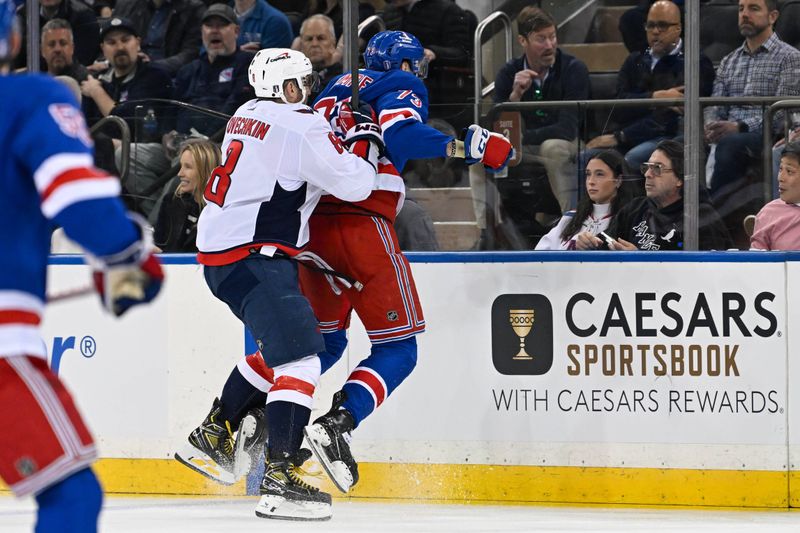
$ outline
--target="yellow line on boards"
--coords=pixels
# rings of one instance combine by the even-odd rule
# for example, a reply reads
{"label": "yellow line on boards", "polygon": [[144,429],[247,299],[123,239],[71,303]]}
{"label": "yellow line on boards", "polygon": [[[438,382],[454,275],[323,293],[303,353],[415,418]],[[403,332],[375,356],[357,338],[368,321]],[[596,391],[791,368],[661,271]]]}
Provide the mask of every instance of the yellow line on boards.
{"label": "yellow line on boards", "polygon": [[[347,496],[341,495],[323,475],[321,487],[335,497],[403,501],[427,501],[433,503],[551,504],[621,504],[627,506],[684,506],[785,508],[790,505],[800,507],[800,472],[631,468],[482,465],[361,463],[359,467],[360,481]],[[228,487],[213,482],[171,459],[100,459],[94,467],[107,493],[170,495],[241,496],[246,494],[244,481]]]}

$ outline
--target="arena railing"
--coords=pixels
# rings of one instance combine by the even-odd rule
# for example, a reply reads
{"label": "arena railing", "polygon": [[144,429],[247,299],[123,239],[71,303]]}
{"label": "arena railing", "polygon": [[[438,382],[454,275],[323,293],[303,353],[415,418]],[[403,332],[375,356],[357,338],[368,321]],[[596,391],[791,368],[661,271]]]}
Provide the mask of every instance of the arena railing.
{"label": "arena railing", "polygon": [[493,22],[498,21],[502,23],[503,27],[505,47],[505,62],[509,61],[512,57],[513,52],[512,47],[512,30],[511,21],[508,15],[501,11],[495,11],[480,22],[476,28],[474,35],[474,70],[475,74],[474,79],[474,122],[479,123],[481,100],[486,96],[490,94],[494,89],[494,81],[490,82],[485,88],[483,85],[483,62],[482,39],[484,34],[487,29]]}
{"label": "arena railing", "polygon": [[[772,200],[776,189],[776,181],[772,171],[772,157],[774,114],[783,109],[800,107],[800,98],[792,99],[785,96],[775,97],[702,97],[698,99],[702,109],[714,106],[740,106],[762,107],[764,113],[762,132],[763,144],[762,165],[764,186],[763,191],[763,203],[765,204]],[[685,99],[632,99],[614,100],[597,100],[505,102],[493,105],[480,123],[492,125],[501,112],[533,110],[547,108],[566,108],[574,106],[585,122],[586,111],[594,109],[675,107],[682,107],[685,103]],[[698,179],[705,183],[704,166],[701,165]],[[487,208],[487,214],[494,211],[497,206],[490,204]],[[495,195],[487,191],[487,201],[491,199],[495,200]],[[784,131],[788,131],[788,114],[786,114]],[[487,180],[487,188],[491,181]],[[702,121],[702,115],[697,119]]]}
{"label": "arena railing", "polygon": [[131,133],[127,123],[121,117],[113,115],[109,115],[100,120],[91,127],[90,132],[94,134],[103,129],[108,125],[112,125],[118,128],[119,130],[121,144],[120,148],[121,152],[121,163],[118,169],[120,182],[124,183],[128,175],[130,159]]}

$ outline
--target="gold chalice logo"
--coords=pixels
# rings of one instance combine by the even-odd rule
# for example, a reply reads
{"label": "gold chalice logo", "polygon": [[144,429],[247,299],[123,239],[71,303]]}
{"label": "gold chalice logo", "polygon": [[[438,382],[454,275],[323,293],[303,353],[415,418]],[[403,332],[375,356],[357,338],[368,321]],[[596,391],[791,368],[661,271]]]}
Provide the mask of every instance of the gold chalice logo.
{"label": "gold chalice logo", "polygon": [[525,351],[525,337],[530,333],[534,320],[534,309],[522,310],[512,310],[509,310],[509,318],[511,326],[513,330],[520,340],[520,351],[512,358],[515,360],[532,360],[532,356]]}

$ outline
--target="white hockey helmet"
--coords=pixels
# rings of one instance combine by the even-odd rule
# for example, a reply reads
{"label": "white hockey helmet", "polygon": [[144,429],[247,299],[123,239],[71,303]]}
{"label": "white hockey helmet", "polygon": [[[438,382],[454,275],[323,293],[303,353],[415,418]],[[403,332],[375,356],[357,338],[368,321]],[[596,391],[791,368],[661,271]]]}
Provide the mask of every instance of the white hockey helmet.
{"label": "white hockey helmet", "polygon": [[314,79],[311,62],[302,52],[283,48],[261,49],[256,53],[249,66],[248,73],[250,83],[254,89],[257,97],[268,98],[279,98],[288,104],[283,89],[285,80],[295,80],[303,94],[303,102],[308,96],[308,91],[312,86]]}

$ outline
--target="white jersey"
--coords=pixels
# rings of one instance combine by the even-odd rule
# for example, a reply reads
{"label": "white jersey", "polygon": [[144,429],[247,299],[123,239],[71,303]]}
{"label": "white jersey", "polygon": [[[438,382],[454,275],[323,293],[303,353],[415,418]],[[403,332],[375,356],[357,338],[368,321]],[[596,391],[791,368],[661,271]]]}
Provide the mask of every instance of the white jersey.
{"label": "white jersey", "polygon": [[255,99],[243,104],[228,122],[222,146],[223,164],[213,171],[204,194],[207,204],[199,218],[197,239],[198,261],[206,265],[223,265],[242,259],[258,247],[271,246],[291,255],[298,253],[309,241],[308,220],[323,191],[346,201],[358,202],[368,197],[374,186],[376,171],[370,163],[348,152],[334,134],[325,118],[305,105],[277,103],[269,100]]}

